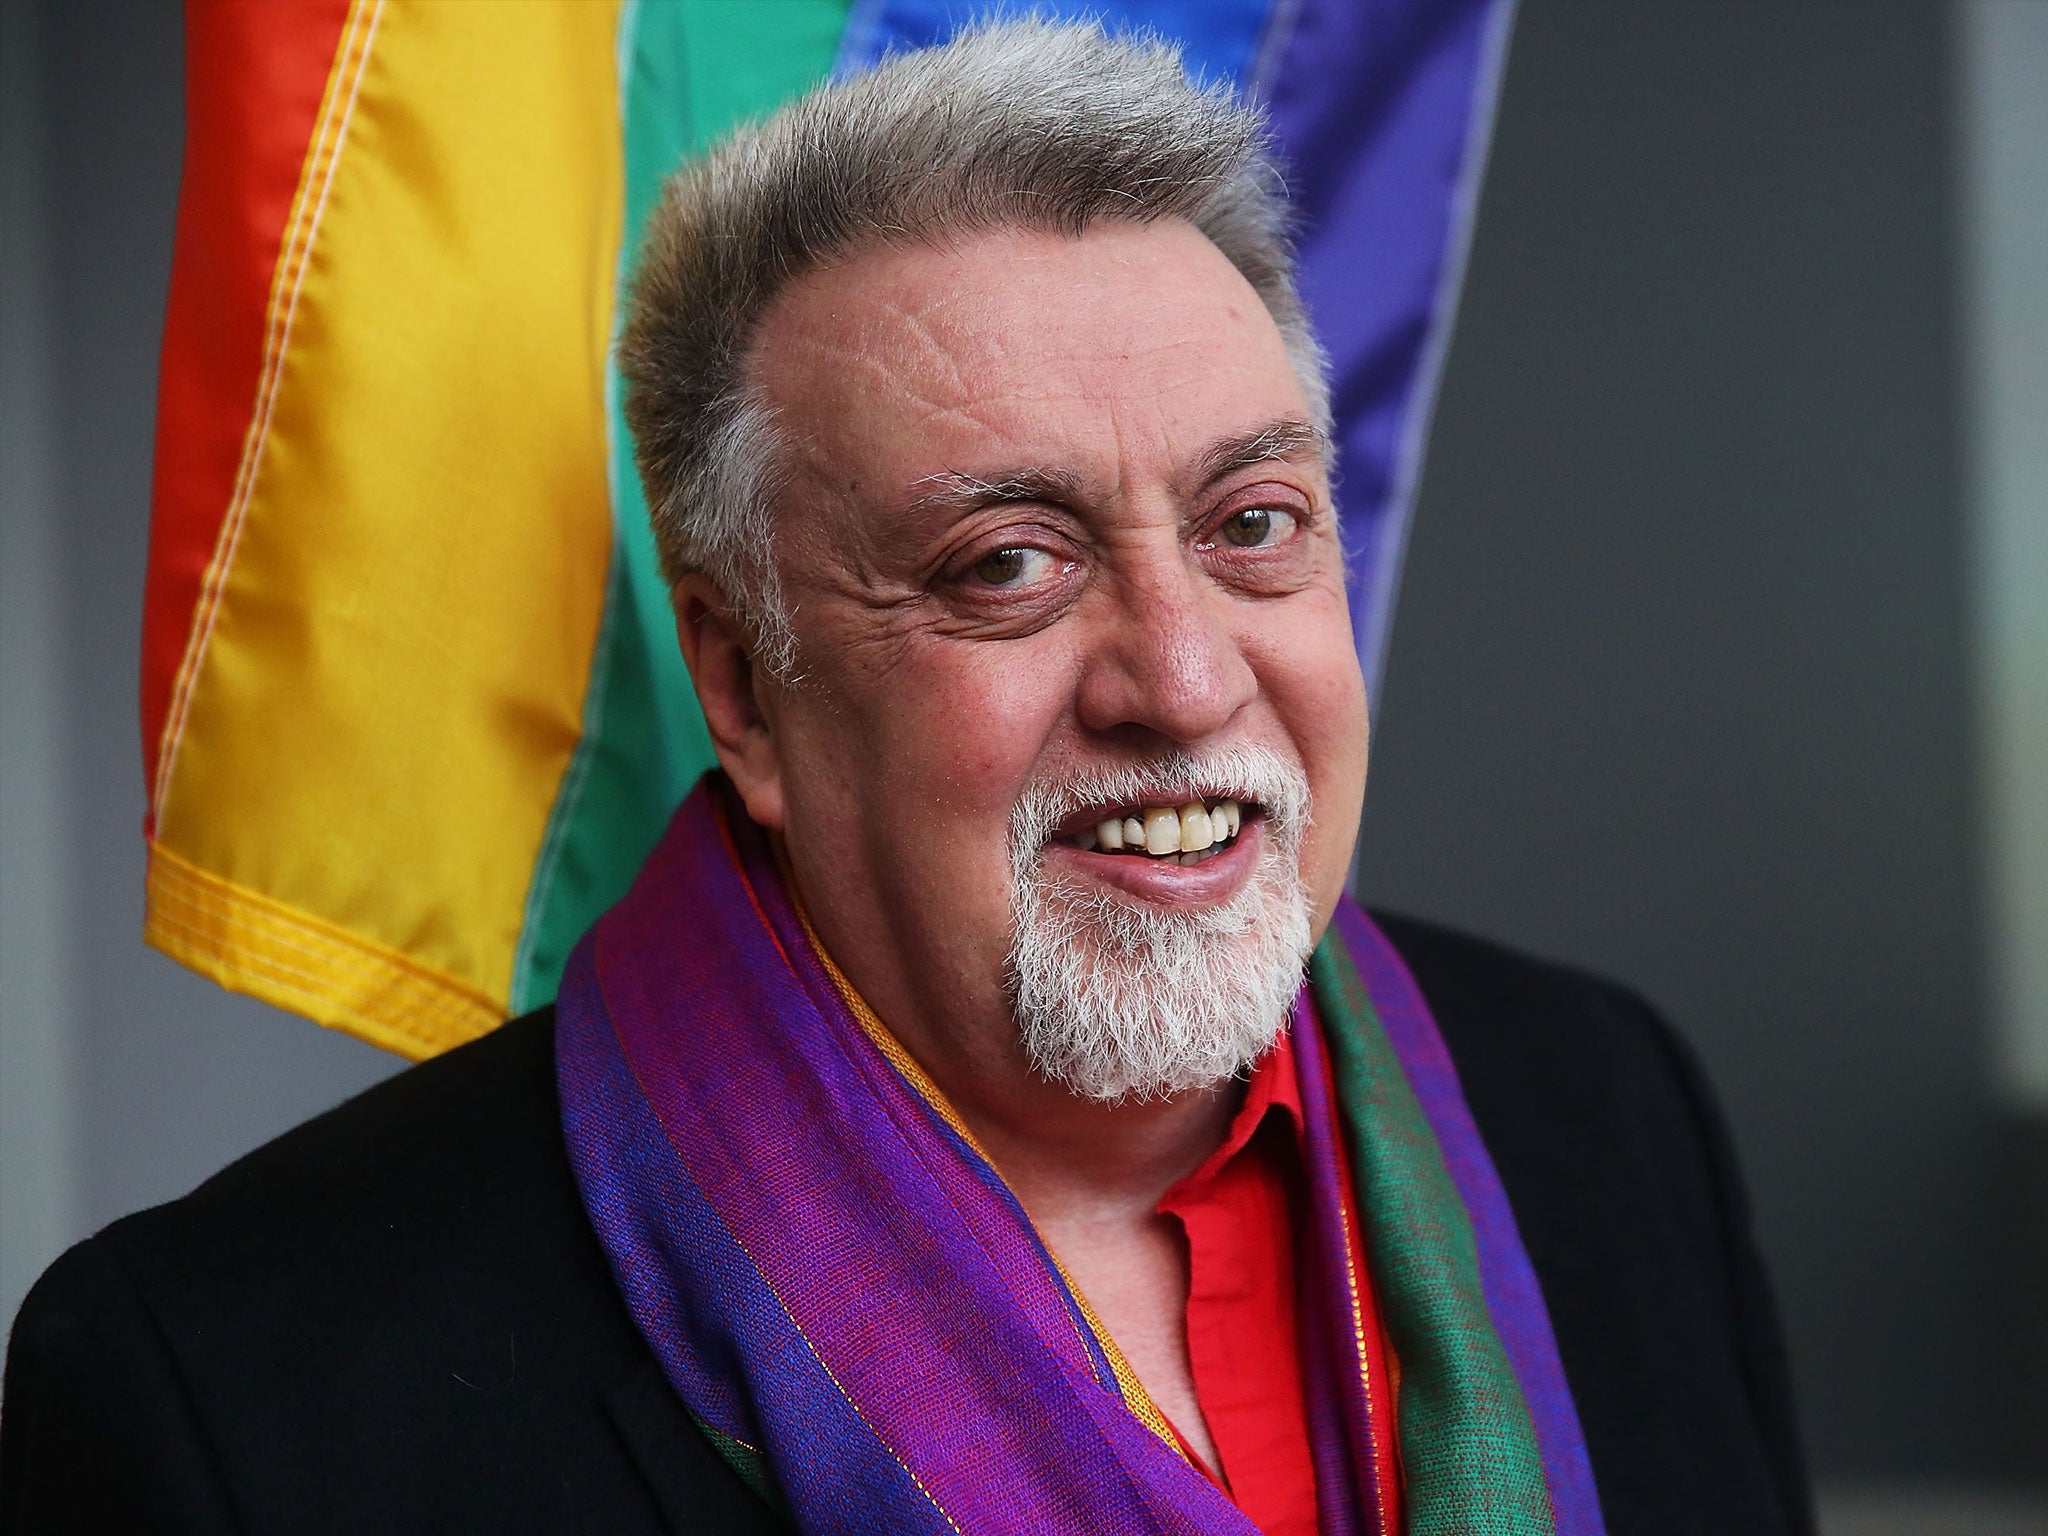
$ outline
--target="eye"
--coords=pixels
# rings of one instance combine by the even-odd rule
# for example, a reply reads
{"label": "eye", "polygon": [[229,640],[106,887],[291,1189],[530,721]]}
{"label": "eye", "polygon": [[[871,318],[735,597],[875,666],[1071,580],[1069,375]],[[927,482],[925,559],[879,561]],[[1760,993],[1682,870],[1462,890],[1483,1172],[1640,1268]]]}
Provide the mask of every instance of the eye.
{"label": "eye", "polygon": [[1284,542],[1292,536],[1299,522],[1294,514],[1280,508],[1255,506],[1241,509],[1225,519],[1218,529],[1218,537],[1221,542],[1240,548],[1256,548]]}
{"label": "eye", "polygon": [[971,567],[971,575],[975,581],[985,586],[999,588],[1016,588],[1029,585],[1046,575],[1053,562],[1053,557],[1043,550],[1020,546],[1000,548],[985,555]]}

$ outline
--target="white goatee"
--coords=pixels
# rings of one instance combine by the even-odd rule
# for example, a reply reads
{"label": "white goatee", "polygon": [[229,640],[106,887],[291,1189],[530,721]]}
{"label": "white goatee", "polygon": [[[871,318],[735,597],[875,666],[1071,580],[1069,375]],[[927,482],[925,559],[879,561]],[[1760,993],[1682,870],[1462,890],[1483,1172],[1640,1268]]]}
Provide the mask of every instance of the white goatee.
{"label": "white goatee", "polygon": [[[1298,860],[1309,817],[1309,785],[1300,767],[1268,748],[1243,747],[1197,756],[1176,752],[1154,762],[1028,788],[1011,816],[1012,936],[1006,974],[1021,1042],[1033,1069],[1079,1096],[1100,1102],[1145,1101],[1215,1084],[1251,1068],[1273,1043],[1298,992],[1311,943],[1311,915]],[[1263,814],[1260,864],[1243,890],[1221,907],[1192,912],[1164,910],[1048,870],[1043,855],[1053,828],[1084,806],[1171,805],[1207,796],[1257,803]]]}

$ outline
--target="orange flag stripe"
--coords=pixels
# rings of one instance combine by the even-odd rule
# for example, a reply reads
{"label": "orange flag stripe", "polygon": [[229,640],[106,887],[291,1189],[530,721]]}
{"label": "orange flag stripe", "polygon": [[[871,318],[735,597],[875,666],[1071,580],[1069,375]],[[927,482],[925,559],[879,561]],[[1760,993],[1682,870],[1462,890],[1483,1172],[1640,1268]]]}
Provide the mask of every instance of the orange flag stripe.
{"label": "orange flag stripe", "polygon": [[188,649],[203,580],[238,471],[259,379],[271,290],[350,10],[350,0],[191,0],[186,7],[186,143],[160,377],[149,574],[145,600],[141,709],[142,739],[153,817],[159,750],[174,683]]}

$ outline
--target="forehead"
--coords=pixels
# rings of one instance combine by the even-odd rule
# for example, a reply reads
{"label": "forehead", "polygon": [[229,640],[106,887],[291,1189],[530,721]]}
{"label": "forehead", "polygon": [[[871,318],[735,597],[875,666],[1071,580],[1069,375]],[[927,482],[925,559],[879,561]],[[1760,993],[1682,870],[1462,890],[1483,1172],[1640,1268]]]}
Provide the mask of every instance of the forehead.
{"label": "forehead", "polygon": [[1013,460],[1058,465],[1087,481],[1176,474],[1225,438],[1307,410],[1280,335],[1254,290],[1205,237],[1185,222],[1095,225],[1081,235],[1004,228],[946,244],[872,249],[792,282],[771,307],[757,337],[752,368],[809,471],[838,480],[840,491],[889,497],[934,474],[998,469]]}

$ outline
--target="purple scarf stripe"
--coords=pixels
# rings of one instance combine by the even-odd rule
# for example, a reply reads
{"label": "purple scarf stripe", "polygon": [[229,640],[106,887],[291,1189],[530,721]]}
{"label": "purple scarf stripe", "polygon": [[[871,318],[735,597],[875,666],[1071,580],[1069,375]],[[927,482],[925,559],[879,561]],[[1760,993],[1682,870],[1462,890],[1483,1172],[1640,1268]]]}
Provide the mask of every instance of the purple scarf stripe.
{"label": "purple scarf stripe", "polygon": [[[1091,1531],[1256,1536],[1246,1516],[1129,1409],[1040,1238],[998,1174],[864,1032],[802,928],[765,840],[714,776],[690,796],[629,895],[575,951],[558,1005],[558,1064],[566,1138],[584,1202],[632,1313],[678,1396],[703,1423],[757,1454],[806,1532]],[[1410,976],[1369,920],[1346,903],[1341,932],[1471,1218],[1486,1306],[1531,1408],[1560,1534],[1598,1536],[1597,1502],[1547,1318],[1497,1178],[1464,1105],[1453,1068]],[[1301,1301],[1311,1445],[1324,1536],[1377,1535],[1372,1426],[1350,1297],[1339,1118],[1319,1020],[1305,1000],[1293,1017],[1310,1181]]]}
{"label": "purple scarf stripe", "polygon": [[[850,1064],[894,1111],[914,1118],[951,1153],[936,1160],[928,1171],[949,1193],[960,1219],[974,1230],[999,1268],[1012,1275],[1035,1274],[1040,1309],[1047,1307],[1046,1297],[1063,1312],[1074,1344],[1081,1349],[1098,1384],[1121,1396],[1112,1366],[1037,1231],[1006,1181],[959,1133],[936,1106],[908,1087],[878,1053],[855,1044],[849,1053]],[[765,839],[755,836],[737,839],[733,846],[740,870],[778,944],[822,1018],[836,1018],[847,1006],[817,953],[788,893],[773,851]],[[987,1213],[983,1196],[993,1199],[1001,1209]]]}
{"label": "purple scarf stripe", "polygon": [[1396,950],[1362,910],[1345,901],[1335,918],[1380,1020],[1432,1130],[1472,1224],[1486,1305],[1532,1414],[1559,1536],[1602,1536],[1604,1528],[1590,1464],[1542,1294],[1495,1167],[1471,1117],[1453,1064],[1418,986]]}
{"label": "purple scarf stripe", "polygon": [[[558,1009],[558,1066],[567,1140],[585,1204],[629,1309],[679,1395],[699,1420],[784,1466],[808,1470],[808,1501],[831,1500],[878,1512],[877,1529],[918,1529],[930,1506],[901,1466],[868,1436],[750,1259],[722,1227],[657,1122],[608,1022],[593,1009]],[[764,1427],[746,1396],[743,1360],[774,1360],[782,1400]],[[573,954],[565,973],[564,997],[589,976],[591,944],[587,938]],[[694,1241],[676,1242],[677,1230],[688,1230]]]}
{"label": "purple scarf stripe", "polygon": [[[988,1191],[841,1005],[813,994],[762,896],[778,889],[758,835],[738,815],[730,843],[724,814],[702,788],[688,801],[628,898],[597,925],[592,953],[562,992],[565,1109],[585,1195],[643,1331],[683,1401],[709,1423],[732,1419],[734,1400],[750,1406],[776,1477],[805,1531],[1110,1529],[1250,1535],[1247,1520],[1097,1381],[1056,1286],[1046,1279],[1035,1238]],[[651,1179],[641,1161],[661,1162],[659,1146],[618,1151],[626,1139],[603,1097],[571,1099],[591,1086],[580,1056],[606,1047],[607,1027],[685,1179]],[[722,1289],[735,1247],[758,1272],[758,1286]],[[650,1251],[676,1275],[666,1288],[640,1273]],[[774,1331],[759,1314],[763,1290],[781,1307],[788,1327]],[[745,847],[758,887],[743,877],[733,846]],[[820,1402],[821,1372],[842,1403]]]}

